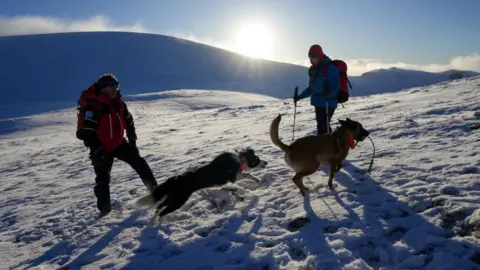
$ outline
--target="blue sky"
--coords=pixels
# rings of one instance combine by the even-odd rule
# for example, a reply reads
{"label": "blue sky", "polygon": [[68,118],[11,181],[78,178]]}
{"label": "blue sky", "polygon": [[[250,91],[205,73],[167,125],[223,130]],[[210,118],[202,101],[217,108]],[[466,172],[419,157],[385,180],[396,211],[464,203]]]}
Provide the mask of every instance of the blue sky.
{"label": "blue sky", "polygon": [[[109,27],[127,27],[137,24],[149,32],[179,36],[229,48],[233,46],[236,36],[243,25],[253,22],[261,23],[272,32],[272,47],[268,51],[266,58],[285,62],[300,63],[306,59],[308,49],[311,44],[320,43],[324,49],[325,53],[333,57],[351,60],[356,65],[367,67],[396,66],[429,70],[444,69],[452,66],[458,68],[465,63],[467,69],[480,69],[480,17],[477,12],[480,8],[480,1],[468,0],[416,0],[387,1],[383,0],[244,0],[140,0],[133,1],[121,0],[86,0],[78,1],[56,0],[6,0],[0,2],[0,33],[8,26],[7,34],[14,34],[17,28],[22,34],[29,27],[10,23],[17,16],[39,16],[43,18],[56,19],[56,24],[88,21],[95,16],[103,16],[108,22]],[[37,25],[31,32],[41,32],[42,28]],[[79,27],[93,27],[87,24]],[[57,29],[59,26],[45,26]]]}

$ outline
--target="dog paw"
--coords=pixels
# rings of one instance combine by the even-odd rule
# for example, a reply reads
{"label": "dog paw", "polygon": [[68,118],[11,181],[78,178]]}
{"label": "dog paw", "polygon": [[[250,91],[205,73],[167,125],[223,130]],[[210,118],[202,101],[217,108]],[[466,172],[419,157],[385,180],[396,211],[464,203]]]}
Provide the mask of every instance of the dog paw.
{"label": "dog paw", "polygon": [[156,214],[152,216],[150,220],[151,225],[156,226],[157,226],[161,225],[165,223],[165,218],[164,216],[160,216],[158,213],[154,213]]}

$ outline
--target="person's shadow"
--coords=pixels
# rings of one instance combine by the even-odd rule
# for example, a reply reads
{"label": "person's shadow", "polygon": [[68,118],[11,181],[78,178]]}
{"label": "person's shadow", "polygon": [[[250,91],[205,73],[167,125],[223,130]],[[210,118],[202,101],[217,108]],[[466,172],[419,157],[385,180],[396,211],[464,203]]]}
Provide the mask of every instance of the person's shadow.
{"label": "person's shadow", "polygon": [[348,262],[344,260],[333,252],[332,248],[327,241],[327,237],[325,233],[330,231],[333,227],[340,226],[329,220],[320,218],[312,207],[310,201],[310,194],[307,192],[304,198],[303,206],[306,214],[306,218],[301,218],[298,220],[305,220],[306,224],[302,227],[298,229],[299,233],[295,237],[299,241],[304,242],[305,251],[315,256],[311,260],[309,269],[333,269],[331,270],[343,269],[342,266]]}
{"label": "person's shadow", "polygon": [[[159,227],[137,221],[141,211],[136,211],[105,234],[81,254],[69,262],[74,252],[78,247],[79,241],[62,241],[37,258],[29,262],[26,269],[40,265],[46,262],[64,266],[59,269],[77,269],[102,259],[108,255],[101,253],[124,229],[132,227],[141,228],[140,236],[132,235],[132,241],[126,244],[133,246],[139,242],[139,247],[131,249],[132,255],[128,259],[128,264],[120,269],[213,269],[217,266],[228,268],[267,269],[278,269],[284,264],[296,261],[306,264],[305,269],[341,269],[347,264],[351,262],[334,252],[327,239],[326,233],[331,233],[343,226],[350,235],[345,235],[344,245],[354,258],[360,258],[372,268],[389,267],[394,265],[396,269],[479,269],[474,260],[478,260],[480,249],[472,244],[449,238],[444,229],[433,225],[381,186],[369,176],[364,174],[354,165],[347,161],[345,169],[336,174],[335,181],[347,190],[331,192],[335,201],[346,210],[352,225],[339,224],[317,216],[311,205],[309,196],[305,197],[303,206],[309,221],[301,227],[278,236],[276,231],[258,232],[265,225],[266,213],[248,214],[255,206],[259,200],[249,200],[242,211],[231,211],[228,216],[217,220],[209,227],[191,227],[174,237],[183,237],[173,243],[168,235],[168,225]],[[115,268],[115,261],[104,266],[108,268]],[[238,230],[246,224],[250,225],[249,230]],[[276,221],[268,215],[268,222]],[[279,257],[273,254],[284,254]]]}
{"label": "person's shadow", "polygon": [[[211,227],[195,228],[185,234],[190,236],[181,241],[171,242],[165,233],[159,233],[159,228],[150,226],[145,227],[137,240],[142,244],[134,250],[135,251],[128,264],[121,268],[122,270],[139,269],[223,269],[279,269],[283,265],[298,261],[305,264],[306,269],[330,269],[334,270],[341,269],[342,260],[334,253],[326,240],[324,232],[332,223],[318,218],[309,204],[309,200],[305,199],[304,203],[310,222],[297,231],[292,230],[288,233],[288,224],[280,225],[285,229],[283,234],[276,231],[259,231],[264,225],[264,214],[254,215],[247,214],[256,204],[258,200],[253,200],[239,213],[234,213],[220,222],[215,222]],[[248,231],[239,229],[247,223],[251,223]],[[194,233],[203,237],[189,240]],[[268,224],[275,220],[268,216]],[[280,251],[280,257],[273,255]],[[288,252],[285,256],[284,248]]]}
{"label": "person's shadow", "polygon": [[[137,241],[141,244],[138,247],[131,249],[134,255],[128,258],[128,263],[119,269],[212,269],[219,264],[226,268],[265,269],[280,269],[272,253],[268,252],[256,256],[254,249],[258,247],[255,236],[263,225],[263,216],[247,214],[259,202],[255,199],[251,199],[240,213],[235,212],[229,216],[216,221],[211,227],[192,227],[184,236],[184,241],[175,240],[174,244],[168,237],[168,227],[172,224],[158,225],[137,219],[147,210],[138,210],[112,228],[73,260],[69,261],[80,243],[77,239],[82,237],[84,231],[79,232],[79,235],[72,236],[72,240],[63,241],[52,247],[39,257],[28,262],[27,269],[47,263],[51,265],[55,265],[62,270],[80,269],[105,258],[108,254],[102,251],[126,229],[133,227],[142,228],[139,235],[132,235],[131,241],[123,244],[133,247]],[[102,266],[110,269],[116,267],[117,261],[108,262]],[[249,223],[250,229],[244,232],[238,231],[245,223]],[[193,235],[201,236],[194,238]]]}
{"label": "person's shadow", "polygon": [[[77,249],[80,243],[78,241],[68,240],[62,241],[52,247],[39,257],[30,261],[25,269],[28,269],[32,267],[38,266],[46,262],[62,265],[60,269],[66,270],[67,269],[77,269],[83,266],[102,259],[105,255],[98,255],[104,248],[108,246],[111,241],[116,237],[125,229],[129,227],[135,226],[136,222],[142,211],[137,211],[119,223],[87,249],[73,260],[67,264],[65,264],[70,258],[75,249]],[[80,231],[79,235],[85,231]],[[73,235],[72,239],[76,237]]]}
{"label": "person's shadow", "polygon": [[[337,203],[347,211],[355,230],[361,230],[362,234],[356,241],[357,247],[350,249],[355,257],[361,258],[373,268],[388,267],[395,265],[395,269],[480,269],[480,265],[474,262],[479,259],[480,249],[478,245],[457,241],[443,228],[436,226],[428,221],[422,216],[411,208],[407,203],[400,200],[382,186],[363,170],[348,161],[344,161],[345,167],[335,174],[334,183],[338,182],[339,186],[332,193]],[[347,193],[342,198],[348,198],[347,202],[339,196],[343,192]],[[340,185],[346,188],[342,192]],[[329,169],[323,170],[328,175]]]}

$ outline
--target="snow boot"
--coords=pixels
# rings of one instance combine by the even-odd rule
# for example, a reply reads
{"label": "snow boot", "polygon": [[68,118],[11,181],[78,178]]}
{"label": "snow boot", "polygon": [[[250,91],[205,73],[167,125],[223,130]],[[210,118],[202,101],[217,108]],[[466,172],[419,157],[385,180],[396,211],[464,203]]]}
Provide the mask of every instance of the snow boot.
{"label": "snow boot", "polygon": [[110,213],[112,209],[111,205],[110,204],[106,204],[100,205],[99,203],[98,208],[100,210],[101,216],[104,216]]}

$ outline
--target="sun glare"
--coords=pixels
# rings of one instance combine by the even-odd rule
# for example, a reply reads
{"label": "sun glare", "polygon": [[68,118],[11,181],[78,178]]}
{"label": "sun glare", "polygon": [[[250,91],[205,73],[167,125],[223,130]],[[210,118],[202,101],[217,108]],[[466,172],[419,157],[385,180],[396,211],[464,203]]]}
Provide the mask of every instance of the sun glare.
{"label": "sun glare", "polygon": [[259,58],[266,58],[270,57],[273,47],[273,38],[271,30],[269,29],[265,25],[257,23],[258,24],[253,24],[245,25],[241,28],[237,35],[236,44],[236,48],[239,53],[252,57]]}

